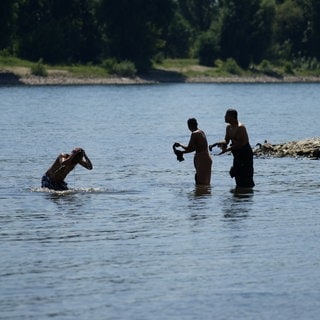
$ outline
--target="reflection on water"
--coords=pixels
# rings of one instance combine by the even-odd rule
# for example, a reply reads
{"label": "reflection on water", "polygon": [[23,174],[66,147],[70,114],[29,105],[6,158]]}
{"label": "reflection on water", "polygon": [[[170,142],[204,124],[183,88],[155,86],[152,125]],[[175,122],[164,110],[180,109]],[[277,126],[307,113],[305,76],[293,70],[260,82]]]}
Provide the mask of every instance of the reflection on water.
{"label": "reflection on water", "polygon": [[200,221],[208,218],[208,210],[210,210],[211,203],[212,199],[212,187],[207,185],[196,185],[193,191],[192,191],[188,194],[189,204],[188,202],[188,207],[190,211],[190,220],[195,221]]}
{"label": "reflection on water", "polygon": [[80,210],[80,209],[86,201],[87,200],[85,194],[82,194],[80,197],[77,193],[70,191],[72,192],[49,192],[45,194],[47,199],[52,200],[52,202],[56,204],[61,210],[65,210],[66,206],[68,207],[68,211],[72,212],[76,212]]}
{"label": "reflection on water", "polygon": [[197,197],[203,197],[210,196],[212,191],[212,190],[211,186],[203,185],[197,185],[195,188],[194,192],[194,196]]}
{"label": "reflection on water", "polygon": [[223,207],[224,217],[228,219],[240,219],[248,217],[253,203],[254,190],[246,188],[237,188],[237,187],[230,190],[231,196],[228,198],[224,199],[224,205]]}
{"label": "reflection on water", "polygon": [[235,187],[235,188],[230,190],[231,193],[233,193],[235,198],[252,198],[252,197],[254,193],[254,188],[249,188]]}

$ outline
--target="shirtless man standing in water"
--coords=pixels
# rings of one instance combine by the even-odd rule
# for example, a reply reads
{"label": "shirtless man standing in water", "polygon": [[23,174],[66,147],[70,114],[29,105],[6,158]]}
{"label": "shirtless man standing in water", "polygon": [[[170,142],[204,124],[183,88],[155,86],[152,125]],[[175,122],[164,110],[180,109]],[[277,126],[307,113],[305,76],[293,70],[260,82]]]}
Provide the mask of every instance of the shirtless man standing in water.
{"label": "shirtless man standing in water", "polygon": [[211,174],[212,160],[208,150],[208,145],[205,133],[198,128],[197,120],[194,118],[188,119],[188,127],[191,132],[190,140],[187,146],[181,144],[177,142],[173,145],[174,148],[179,147],[183,148],[182,154],[186,153],[195,152],[194,161],[194,166],[196,170],[195,181],[197,185],[210,185],[211,178]]}
{"label": "shirtless man standing in water", "polygon": [[[229,172],[231,177],[235,177],[237,187],[251,188],[255,185],[253,179],[254,170],[253,167],[253,154],[252,149],[249,143],[249,139],[246,128],[243,124],[238,121],[237,111],[233,109],[228,109],[225,115],[225,122],[228,123],[226,130],[225,140],[220,142],[215,143],[209,146],[210,152],[214,146],[220,147],[222,151],[218,154],[223,154],[227,152],[231,151],[234,157],[233,164]],[[228,147],[230,141],[233,143]]]}
{"label": "shirtless man standing in water", "polygon": [[57,191],[68,190],[67,184],[64,180],[69,173],[74,169],[77,164],[79,164],[89,170],[92,170],[93,166],[90,160],[87,156],[84,150],[80,148],[76,148],[70,153],[72,154],[67,154],[61,153],[57,158],[51,167],[50,167],[42,178],[41,186],[44,188],[52,189]]}

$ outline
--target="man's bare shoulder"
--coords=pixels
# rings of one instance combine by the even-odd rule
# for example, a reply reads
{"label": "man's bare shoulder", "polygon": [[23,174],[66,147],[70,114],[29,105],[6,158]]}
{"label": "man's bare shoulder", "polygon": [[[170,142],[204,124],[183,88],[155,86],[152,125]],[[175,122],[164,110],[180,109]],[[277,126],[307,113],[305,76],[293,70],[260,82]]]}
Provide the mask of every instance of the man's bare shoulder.
{"label": "man's bare shoulder", "polygon": [[238,131],[242,132],[246,132],[246,127],[243,123],[239,123],[238,130]]}
{"label": "man's bare shoulder", "polygon": [[66,158],[70,157],[70,154],[66,153],[60,153],[59,158],[68,159]]}
{"label": "man's bare shoulder", "polygon": [[199,130],[195,130],[197,131],[194,131],[191,133],[191,137],[195,137],[199,135],[200,134]]}
{"label": "man's bare shoulder", "polygon": [[226,130],[227,134],[228,132],[232,131],[232,125],[231,124],[227,124],[226,126]]}
{"label": "man's bare shoulder", "polygon": [[205,135],[204,131],[203,131],[199,129],[193,132],[192,133],[193,137],[197,138],[198,139],[202,139],[206,136]]}

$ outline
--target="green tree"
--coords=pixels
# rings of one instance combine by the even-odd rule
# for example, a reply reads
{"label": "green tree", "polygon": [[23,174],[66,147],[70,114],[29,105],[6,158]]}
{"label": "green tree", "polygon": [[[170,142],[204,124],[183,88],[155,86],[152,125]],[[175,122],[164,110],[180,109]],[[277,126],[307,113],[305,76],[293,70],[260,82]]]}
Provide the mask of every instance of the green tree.
{"label": "green tree", "polygon": [[196,31],[201,32],[207,31],[209,29],[214,18],[217,13],[219,5],[219,1],[215,0],[178,0],[180,11],[185,18],[193,27]]}
{"label": "green tree", "polygon": [[15,0],[1,0],[0,3],[0,50],[9,48],[12,44],[13,37],[15,29],[16,9],[16,5],[17,5]]}
{"label": "green tree", "polygon": [[304,30],[304,35],[303,42],[305,45],[305,50],[304,54],[308,57],[314,57],[320,60],[320,0],[297,0],[297,2],[302,9],[303,10],[306,23],[304,26],[306,26],[306,30]]}
{"label": "green tree", "polygon": [[257,62],[263,57],[267,49],[269,41],[271,43],[270,33],[272,33],[272,28],[274,12],[274,4],[272,1],[250,0],[225,0],[224,2],[222,15],[221,40],[221,54],[223,59],[234,58],[239,65],[243,68],[247,68],[251,62]]}
{"label": "green tree", "polygon": [[316,57],[319,61],[320,59],[320,1],[318,0],[313,0],[310,14],[311,16],[311,25],[310,46],[310,50],[309,52],[311,56]]}
{"label": "green tree", "polygon": [[278,5],[276,13],[275,30],[275,41],[278,47],[278,54],[281,58],[290,59],[295,56],[304,55],[305,44],[304,46],[305,31],[307,30],[307,22],[305,18],[303,8],[294,0],[285,0],[284,2]]}
{"label": "green tree", "polygon": [[253,29],[252,38],[254,43],[251,51],[252,57],[252,61],[255,63],[259,63],[267,57],[273,55],[270,52],[272,45],[274,34],[274,26],[276,11],[276,5],[274,0],[261,0],[259,8],[256,14],[253,23]]}
{"label": "green tree", "polygon": [[45,62],[54,63],[83,62],[92,60],[97,53],[94,49],[95,45],[94,33],[96,29],[94,23],[93,10],[89,0],[71,0],[67,1],[61,0],[21,0],[19,11],[18,26],[19,48],[19,52],[22,57],[36,61],[43,57]]}
{"label": "green tree", "polygon": [[209,66],[214,66],[214,62],[218,57],[219,59],[220,50],[218,34],[219,33],[214,30],[210,30],[201,34],[198,38],[197,49],[197,54],[199,59],[199,63],[202,65]]}
{"label": "green tree", "polygon": [[165,45],[164,38],[164,31],[169,24],[173,16],[173,10],[174,6],[172,0],[155,0],[151,1],[145,0],[102,0],[99,11],[101,27],[103,31],[106,47],[105,55],[113,57],[119,60],[128,60],[134,62],[139,72],[150,69],[152,57]]}
{"label": "green tree", "polygon": [[193,34],[193,30],[191,26],[185,18],[180,14],[176,9],[174,17],[168,27],[167,32],[165,36],[165,56],[172,58],[188,58],[190,54],[190,49],[192,45]]}

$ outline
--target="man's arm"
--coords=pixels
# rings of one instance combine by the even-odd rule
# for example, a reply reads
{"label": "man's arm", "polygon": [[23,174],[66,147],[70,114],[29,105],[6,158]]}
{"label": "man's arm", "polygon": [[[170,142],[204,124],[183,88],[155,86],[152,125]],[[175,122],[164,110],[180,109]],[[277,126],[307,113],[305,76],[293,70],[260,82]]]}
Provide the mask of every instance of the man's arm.
{"label": "man's arm", "polygon": [[183,153],[189,153],[195,151],[196,147],[196,134],[194,133],[192,133],[190,139],[190,140],[187,146],[179,143],[175,143],[174,146],[177,147],[182,147],[184,149]]}
{"label": "man's arm", "polygon": [[209,145],[209,150],[212,151],[212,148],[217,146],[218,147],[222,149],[222,150],[226,149],[230,141],[230,139],[228,131],[228,127],[227,126],[226,131],[225,140]]}
{"label": "man's arm", "polygon": [[90,170],[93,168],[92,164],[90,160],[83,149],[79,148],[76,149],[76,152],[72,152],[72,154],[70,155],[66,154],[62,154],[60,155],[61,159],[60,161],[62,166],[68,166],[73,163],[74,163],[74,158],[78,157],[80,153],[81,155],[82,153],[82,158],[75,163],[77,163],[89,170]]}
{"label": "man's arm", "polygon": [[93,166],[90,159],[89,158],[84,151],[84,159],[86,160],[81,159],[79,162],[79,164],[86,168],[86,169],[91,170],[93,169]]}
{"label": "man's arm", "polygon": [[70,154],[72,155],[62,153],[61,155],[60,153],[60,162],[62,166],[66,166],[70,165],[73,161],[73,160],[77,155],[80,151],[76,152],[78,153],[73,152],[73,153]]}

